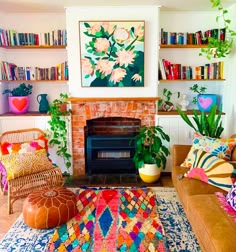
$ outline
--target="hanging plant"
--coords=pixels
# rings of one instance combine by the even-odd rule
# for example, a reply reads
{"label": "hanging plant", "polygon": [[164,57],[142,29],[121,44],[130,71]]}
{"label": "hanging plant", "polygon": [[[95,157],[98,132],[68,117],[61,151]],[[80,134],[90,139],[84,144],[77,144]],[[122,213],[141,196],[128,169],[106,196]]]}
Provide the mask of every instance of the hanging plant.
{"label": "hanging plant", "polygon": [[47,136],[49,140],[49,144],[52,148],[54,145],[57,149],[56,153],[64,159],[66,167],[69,169],[71,166],[71,154],[69,153],[68,138],[67,140],[68,135],[67,122],[71,121],[70,120],[70,115],[72,114],[72,110],[71,109],[67,109],[67,104],[69,104],[69,102],[67,102],[68,94],[66,94],[61,93],[60,98],[53,100],[53,102],[49,105],[49,109],[48,113],[50,116],[50,120],[48,121],[49,127],[48,131],[47,132]]}
{"label": "hanging plant", "polygon": [[207,46],[208,44],[207,48],[202,48],[200,53],[198,54],[201,56],[205,55],[208,60],[212,59],[213,58],[223,58],[230,54],[232,50],[234,42],[234,37],[236,37],[236,31],[235,31],[230,28],[231,21],[228,17],[227,19],[228,10],[224,9],[221,0],[209,0],[212,4],[212,8],[217,8],[219,13],[216,18],[216,22],[218,23],[223,22],[223,26],[222,31],[224,28],[225,38],[221,39],[217,37],[205,37],[204,39],[208,41]]}

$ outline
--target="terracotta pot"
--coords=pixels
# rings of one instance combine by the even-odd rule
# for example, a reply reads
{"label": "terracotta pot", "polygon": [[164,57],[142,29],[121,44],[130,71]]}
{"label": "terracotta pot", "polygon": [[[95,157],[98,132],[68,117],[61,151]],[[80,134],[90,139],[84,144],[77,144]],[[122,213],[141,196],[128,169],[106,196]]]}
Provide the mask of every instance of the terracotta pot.
{"label": "terracotta pot", "polygon": [[17,114],[23,114],[28,112],[29,104],[29,97],[27,96],[23,96],[13,97],[15,96],[10,96],[8,97],[9,107],[11,112]]}
{"label": "terracotta pot", "polygon": [[162,105],[163,112],[164,111],[168,112],[172,110],[173,110],[174,106],[173,103],[169,102],[164,102]]}

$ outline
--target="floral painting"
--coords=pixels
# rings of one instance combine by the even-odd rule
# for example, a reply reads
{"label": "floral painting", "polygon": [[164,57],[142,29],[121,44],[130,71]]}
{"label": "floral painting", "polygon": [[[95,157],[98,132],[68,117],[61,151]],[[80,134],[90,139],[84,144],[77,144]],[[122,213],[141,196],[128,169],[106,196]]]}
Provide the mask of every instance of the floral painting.
{"label": "floral painting", "polygon": [[137,87],[144,86],[144,21],[79,21],[81,64],[82,87]]}

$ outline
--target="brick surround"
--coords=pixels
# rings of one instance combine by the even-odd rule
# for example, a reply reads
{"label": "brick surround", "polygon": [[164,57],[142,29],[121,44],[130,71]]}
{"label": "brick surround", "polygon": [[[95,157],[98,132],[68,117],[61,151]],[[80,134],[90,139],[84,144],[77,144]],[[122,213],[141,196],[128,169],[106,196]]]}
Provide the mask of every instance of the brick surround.
{"label": "brick surround", "polygon": [[142,125],[155,125],[156,103],[158,99],[157,97],[153,98],[70,98],[68,99],[71,103],[73,113],[72,116],[72,142],[73,164],[73,175],[76,176],[80,175],[85,174],[85,155],[84,151],[85,135],[85,128],[87,124],[87,120],[98,118],[115,117],[120,117],[140,119]]}

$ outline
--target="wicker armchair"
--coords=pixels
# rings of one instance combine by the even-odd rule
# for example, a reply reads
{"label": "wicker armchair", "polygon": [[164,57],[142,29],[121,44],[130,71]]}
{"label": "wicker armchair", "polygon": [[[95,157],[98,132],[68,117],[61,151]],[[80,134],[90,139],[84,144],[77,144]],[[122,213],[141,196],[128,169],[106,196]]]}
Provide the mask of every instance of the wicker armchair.
{"label": "wicker armchair", "polygon": [[[61,169],[58,167],[54,167],[54,168],[16,178],[8,180],[8,210],[9,214],[13,213],[13,204],[17,199],[27,197],[32,191],[54,186],[63,186],[63,179]],[[38,138],[40,135],[44,135],[43,131],[37,128],[32,128],[28,129],[18,130],[4,132],[0,137],[0,144],[5,142],[12,143],[19,143],[28,142]],[[4,195],[3,188],[1,183],[1,190]],[[0,182],[1,178],[2,174],[0,174]]]}

